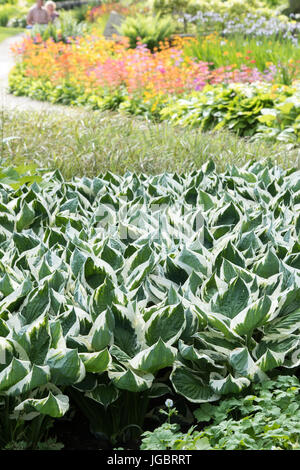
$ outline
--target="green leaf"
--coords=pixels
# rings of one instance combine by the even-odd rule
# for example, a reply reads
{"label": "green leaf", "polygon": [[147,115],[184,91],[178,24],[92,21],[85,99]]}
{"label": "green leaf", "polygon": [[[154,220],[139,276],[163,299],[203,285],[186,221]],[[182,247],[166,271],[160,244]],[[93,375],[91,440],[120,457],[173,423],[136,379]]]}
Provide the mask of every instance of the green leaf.
{"label": "green leaf", "polygon": [[119,398],[120,393],[118,389],[111,383],[109,384],[99,384],[95,389],[90,392],[86,393],[86,396],[101,404],[106,408],[113,403]]}
{"label": "green leaf", "polygon": [[116,298],[114,290],[114,286],[112,282],[108,276],[102,285],[97,288],[94,292],[91,302],[91,311],[92,319],[95,321],[99,314],[108,308],[112,307],[113,302],[115,302]]}
{"label": "green leaf", "polygon": [[12,396],[17,396],[25,394],[43,385],[46,385],[50,380],[50,372],[49,367],[45,366],[39,366],[33,365],[32,370],[21,380],[11,387],[6,391],[7,395]]}
{"label": "green leaf", "polygon": [[50,367],[51,376],[51,380],[54,384],[59,385],[71,385],[76,383],[82,381],[85,375],[85,369],[76,349],[60,349],[56,350],[54,349],[50,349],[46,360],[46,364]]}
{"label": "green leaf", "polygon": [[25,400],[16,407],[14,411],[29,413],[33,411],[37,412],[43,415],[47,415],[53,418],[59,418],[63,416],[68,411],[69,407],[69,398],[65,395],[59,394],[55,396],[49,391],[49,395],[45,398],[41,399],[36,399],[30,398]]}
{"label": "green leaf", "polygon": [[109,371],[109,376],[115,386],[120,389],[125,390],[132,392],[141,392],[147,390],[151,387],[154,377],[152,374],[145,374],[141,375],[135,372],[130,369],[126,371]]}
{"label": "green leaf", "polygon": [[216,299],[212,303],[212,309],[214,312],[218,312],[227,317],[231,319],[233,318],[244,309],[247,305],[250,297],[248,288],[244,281],[240,277],[236,277],[229,285],[227,290],[222,294],[217,295]]}
{"label": "green leaf", "polygon": [[198,422],[208,422],[212,419],[214,418],[217,407],[208,403],[204,403],[196,410],[193,413]]}
{"label": "green leaf", "polygon": [[238,348],[234,350],[230,353],[229,361],[235,372],[242,376],[245,376],[250,378],[254,378],[255,374],[259,374],[259,369],[252,358],[247,348]]}
{"label": "green leaf", "polygon": [[93,353],[79,353],[79,356],[83,363],[87,372],[97,373],[101,373],[108,370],[109,367],[111,363],[111,358],[107,348],[102,351]]}
{"label": "green leaf", "polygon": [[115,326],[115,322],[114,317],[111,310],[108,309],[103,312],[97,317],[89,334],[89,336],[91,339],[91,345],[95,351],[101,351],[109,345],[110,345],[112,341],[114,336],[113,331]]}
{"label": "green leaf", "polygon": [[35,212],[31,204],[28,205],[25,201],[21,210],[19,214],[16,219],[16,228],[17,232],[21,232],[22,230],[27,229],[31,226],[35,219]]}
{"label": "green leaf", "polygon": [[240,336],[247,335],[253,331],[256,328],[263,325],[268,319],[270,312],[272,303],[269,297],[265,296],[252,304],[247,307],[241,312],[231,320],[230,326],[232,330],[239,334]]}
{"label": "green leaf", "polygon": [[43,365],[43,364],[48,352],[50,344],[50,333],[49,329],[48,320],[46,316],[42,316],[37,320],[29,325],[21,329],[18,333],[14,335],[14,339],[23,347],[27,354],[31,362],[38,365]]}
{"label": "green leaf", "polygon": [[235,378],[230,374],[225,378],[216,373],[212,373],[211,376],[210,383],[209,381],[210,386],[215,393],[223,395],[234,393],[232,394],[240,393],[242,389],[248,387],[251,381],[246,378],[242,377],[238,378]]}
{"label": "green leaf", "polygon": [[155,344],[161,338],[165,343],[172,344],[179,338],[185,327],[186,323],[184,313],[184,309],[180,303],[175,306],[171,306],[166,308],[161,311],[157,311],[150,319],[146,324],[146,330],[145,337],[148,344],[151,345]]}
{"label": "green leaf", "polygon": [[132,368],[140,370],[154,374],[159,370],[168,367],[172,366],[177,354],[177,350],[174,348],[168,345],[160,338],[155,344],[137,354],[129,363]]}
{"label": "green leaf", "polygon": [[0,374],[0,393],[9,390],[13,386],[22,380],[30,371],[30,362],[26,361],[22,361],[14,357],[11,362]]}
{"label": "green leaf", "polygon": [[209,385],[205,384],[199,375],[195,373],[190,369],[179,366],[174,368],[171,374],[170,379],[175,390],[179,394],[184,396],[185,398],[194,403],[202,403],[215,401],[219,399],[219,395],[215,394]]}

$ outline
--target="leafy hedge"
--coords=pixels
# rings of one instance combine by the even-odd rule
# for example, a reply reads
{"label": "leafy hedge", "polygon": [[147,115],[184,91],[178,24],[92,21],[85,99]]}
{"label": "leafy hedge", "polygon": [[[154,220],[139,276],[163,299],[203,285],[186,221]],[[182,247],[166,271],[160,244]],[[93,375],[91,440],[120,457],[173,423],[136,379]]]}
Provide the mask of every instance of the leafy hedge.
{"label": "leafy hedge", "polygon": [[[224,395],[239,393],[254,381],[266,381],[269,372],[279,367],[293,369],[299,366],[300,290],[299,206],[300,202],[299,170],[289,171],[255,162],[239,170],[233,166],[220,175],[210,161],[199,171],[184,175],[166,174],[150,177],[128,173],[123,178],[107,172],[94,179],[84,178],[65,182],[59,172],[45,174],[39,183],[10,186],[12,179],[5,173],[0,188],[0,423],[2,440],[9,440],[23,419],[34,421],[33,436],[37,434],[44,416],[55,418],[63,416],[69,410],[69,397],[73,398],[92,419],[94,428],[111,435],[120,425],[121,414],[132,413],[128,423],[141,425],[151,398],[174,392],[192,403],[214,402]],[[107,417],[114,413],[115,421]]]}

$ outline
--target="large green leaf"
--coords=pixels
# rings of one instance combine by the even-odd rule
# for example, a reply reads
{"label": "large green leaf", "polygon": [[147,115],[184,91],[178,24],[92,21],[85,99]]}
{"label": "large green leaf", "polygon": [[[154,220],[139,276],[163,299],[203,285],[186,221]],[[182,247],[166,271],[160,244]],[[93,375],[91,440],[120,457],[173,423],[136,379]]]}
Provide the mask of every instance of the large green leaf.
{"label": "large green leaf", "polygon": [[250,385],[250,381],[246,378],[242,377],[238,378],[234,378],[230,373],[226,378],[224,378],[216,373],[212,373],[210,380],[210,386],[215,393],[223,395],[228,394],[233,394],[240,393],[242,389],[246,388]]}
{"label": "large green leaf", "polygon": [[145,349],[136,355],[129,363],[133,369],[137,369],[154,374],[159,370],[171,366],[176,358],[177,350],[171,346],[167,344],[160,338],[157,343],[156,343],[150,347]]}
{"label": "large green leaf", "polygon": [[153,317],[150,318],[146,324],[146,332],[145,336],[148,344],[152,345],[157,342],[161,338],[165,342],[169,344],[173,344],[180,336],[184,329],[186,324],[183,307],[180,302],[178,305],[172,306],[166,308],[161,311],[158,310]]}
{"label": "large green leaf", "polygon": [[175,390],[178,394],[182,395],[190,401],[194,403],[202,403],[215,401],[219,399],[219,395],[214,392],[209,385],[205,384],[199,373],[195,373],[191,370],[185,367],[179,366],[175,367],[170,377],[173,386]]}
{"label": "large green leaf", "polygon": [[267,321],[271,311],[272,302],[269,297],[265,296],[252,304],[247,307],[241,312],[231,320],[230,327],[237,333],[242,336],[251,333],[256,328],[263,325]]}
{"label": "large green leaf", "polygon": [[36,399],[30,398],[25,400],[16,407],[15,410],[16,411],[28,413],[32,412],[36,412],[43,415],[47,415],[55,418],[59,418],[63,416],[68,411],[69,407],[69,400],[67,396],[62,394],[54,395],[49,391],[49,395],[45,398],[41,399]]}

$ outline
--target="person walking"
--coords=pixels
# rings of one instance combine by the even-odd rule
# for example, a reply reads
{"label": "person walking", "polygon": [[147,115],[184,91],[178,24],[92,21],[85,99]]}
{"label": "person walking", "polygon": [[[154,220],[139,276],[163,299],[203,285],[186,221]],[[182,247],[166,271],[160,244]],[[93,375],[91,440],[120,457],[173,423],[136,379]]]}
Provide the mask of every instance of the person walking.
{"label": "person walking", "polygon": [[37,0],[35,6],[31,7],[27,16],[27,24],[28,26],[32,26],[36,24],[45,24],[45,25],[49,23],[50,19],[49,15],[46,9],[43,5],[44,5],[44,0]]}

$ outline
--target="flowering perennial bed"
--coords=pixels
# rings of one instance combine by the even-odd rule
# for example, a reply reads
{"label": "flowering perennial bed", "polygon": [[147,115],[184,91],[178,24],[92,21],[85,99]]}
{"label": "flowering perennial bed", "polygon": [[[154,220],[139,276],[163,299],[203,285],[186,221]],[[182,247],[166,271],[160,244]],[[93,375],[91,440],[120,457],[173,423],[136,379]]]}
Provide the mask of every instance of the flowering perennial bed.
{"label": "flowering perennial bed", "polygon": [[[141,42],[136,49],[130,49],[125,38],[117,40],[107,40],[95,34],[71,40],[66,44],[52,40],[42,41],[40,37],[26,38],[14,47],[14,52],[21,60],[10,76],[10,91],[20,95],[28,95],[37,99],[76,105],[90,105],[96,109],[123,109],[133,114],[142,114],[151,118],[164,119],[168,113],[164,113],[164,108],[178,99],[188,97],[195,92],[202,101],[202,90],[209,85],[226,87],[234,83],[248,84],[255,83],[275,83],[278,79],[279,66],[269,61],[264,71],[256,65],[255,57],[248,57],[252,51],[248,51],[243,64],[243,54],[239,53],[235,64],[217,65],[212,62],[200,60],[187,54],[186,50],[196,40],[176,38],[171,45],[167,43],[161,44],[161,48],[151,53]],[[298,97],[294,102],[293,122],[288,122],[282,130],[291,125],[298,116],[299,102]],[[258,110],[275,107],[274,100],[268,99]],[[245,135],[251,135],[257,131],[250,119],[247,125],[249,129]],[[298,73],[297,64],[292,64],[294,79]],[[287,96],[296,93],[293,87]],[[217,43],[214,37],[208,45]],[[267,124],[274,124],[272,118]],[[277,98],[275,94],[270,98]],[[224,55],[229,53],[225,50]]]}

